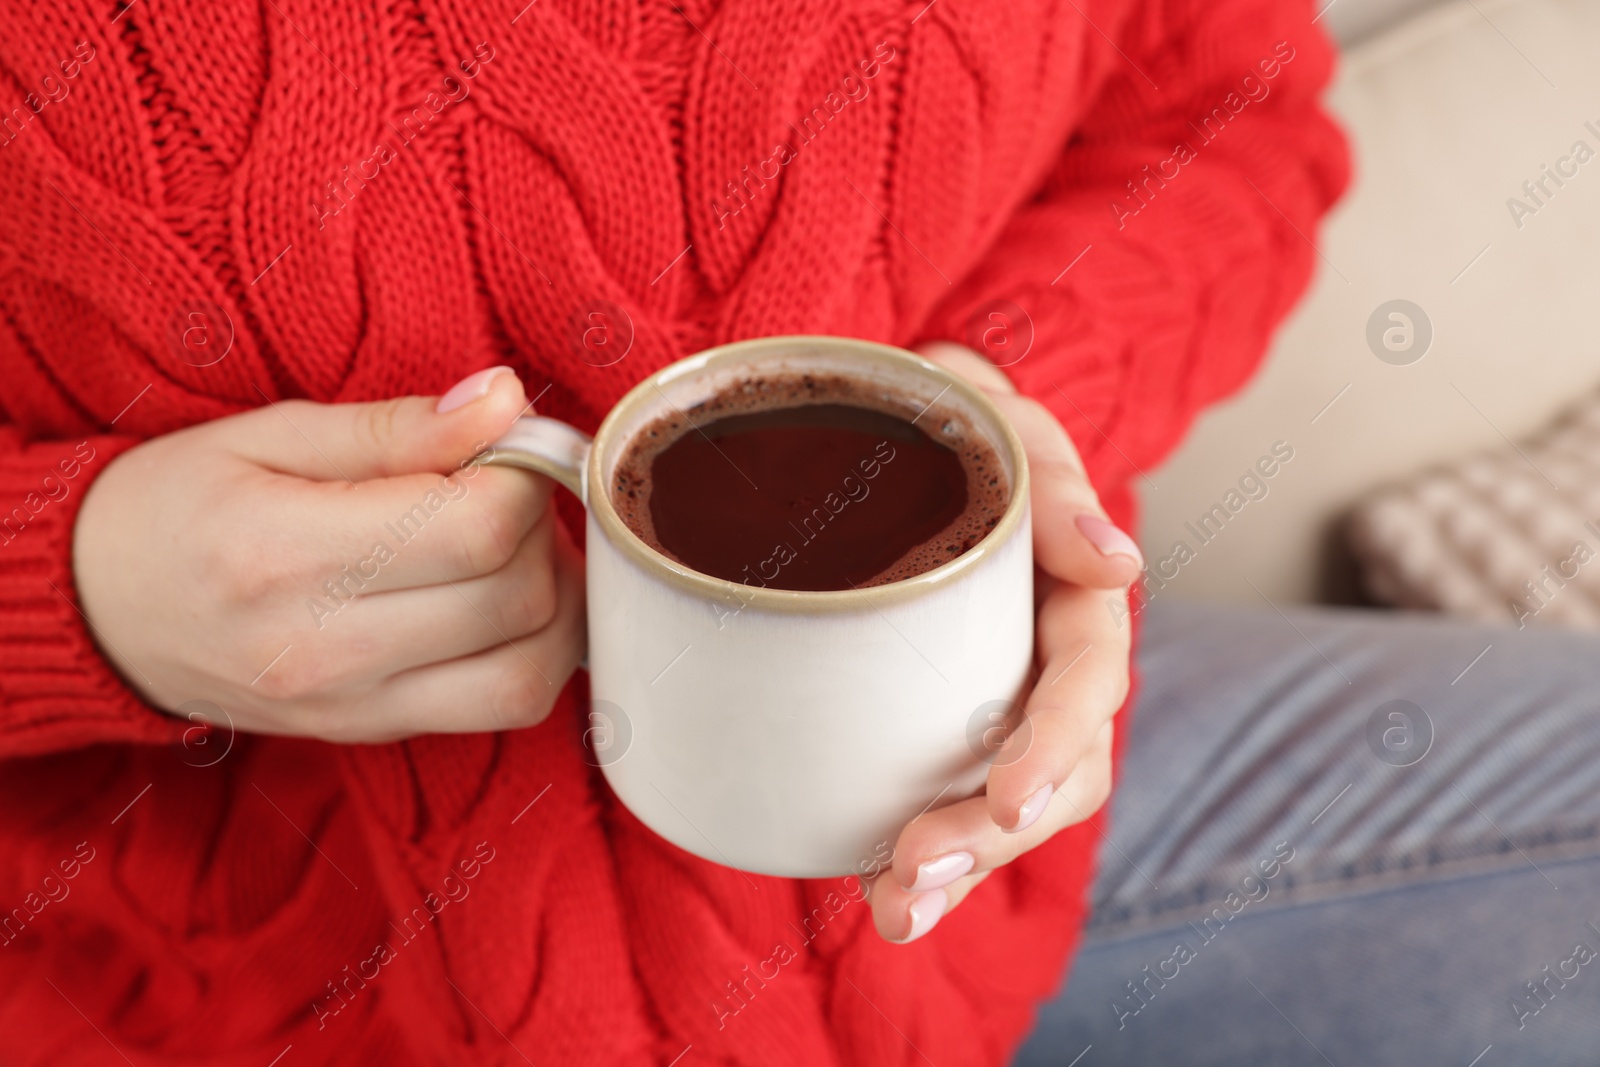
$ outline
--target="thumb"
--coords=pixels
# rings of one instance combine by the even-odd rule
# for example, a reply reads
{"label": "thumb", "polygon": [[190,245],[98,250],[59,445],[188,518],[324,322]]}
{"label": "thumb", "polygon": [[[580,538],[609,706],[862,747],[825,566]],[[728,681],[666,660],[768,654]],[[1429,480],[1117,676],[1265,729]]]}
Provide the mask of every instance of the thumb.
{"label": "thumb", "polygon": [[373,402],[329,405],[305,401],[280,401],[238,417],[237,434],[231,443],[237,455],[269,469],[309,479],[358,481],[416,473],[448,473],[501,437],[530,406],[521,383],[509,366],[495,366],[468,376],[440,397],[408,396]]}

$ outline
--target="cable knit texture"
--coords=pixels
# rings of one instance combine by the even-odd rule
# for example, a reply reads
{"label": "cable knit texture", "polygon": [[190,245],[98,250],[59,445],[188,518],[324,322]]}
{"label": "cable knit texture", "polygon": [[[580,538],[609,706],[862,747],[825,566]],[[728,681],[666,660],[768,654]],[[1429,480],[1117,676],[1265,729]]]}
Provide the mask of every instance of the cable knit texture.
{"label": "cable knit texture", "polygon": [[[580,754],[581,673],[546,724],[521,732],[346,748],[276,738],[200,736],[138,702],[77,611],[69,549],[76,508],[98,470],[137,441],[284,397],[350,401],[443,390],[469,371],[507,361],[547,412],[589,429],[646,372],[716,342],[783,333],[848,334],[903,345],[938,336],[979,344],[1067,425],[1117,520],[1132,523],[1131,478],[1160,460],[1201,406],[1241,385],[1310,274],[1316,223],[1346,182],[1344,142],[1315,104],[1332,59],[1306,5],[1279,0],[596,0],[164,2],[5,0],[0,50],[0,512],[0,1059],[7,1064],[473,1064],[982,1065],[1003,1063],[1059,980],[1083,916],[1097,826],[1077,826],[992,877],[923,941],[886,945],[842,884],[747,877],[676,851],[632,820]],[[597,359],[595,325],[627,353]]]}

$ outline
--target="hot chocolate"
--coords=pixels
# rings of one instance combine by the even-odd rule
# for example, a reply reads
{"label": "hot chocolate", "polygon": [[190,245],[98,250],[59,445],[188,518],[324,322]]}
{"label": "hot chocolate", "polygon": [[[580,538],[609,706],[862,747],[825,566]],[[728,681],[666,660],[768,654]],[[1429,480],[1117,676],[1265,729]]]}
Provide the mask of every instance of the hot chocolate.
{"label": "hot chocolate", "polygon": [[923,406],[882,387],[839,375],[772,375],[746,378],[686,411],[673,410],[639,430],[614,468],[610,489],[617,511],[633,532],[658,551],[702,573],[749,585],[800,590],[834,590],[886,584],[931,570],[970,549],[994,527],[1010,502],[1010,485],[993,447],[962,418],[936,404]]}

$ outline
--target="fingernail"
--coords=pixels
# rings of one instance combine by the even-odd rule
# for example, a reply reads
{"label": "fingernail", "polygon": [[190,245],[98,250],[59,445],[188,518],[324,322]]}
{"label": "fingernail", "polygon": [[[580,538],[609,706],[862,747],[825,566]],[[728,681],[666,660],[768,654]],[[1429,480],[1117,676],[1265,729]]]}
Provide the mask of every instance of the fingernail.
{"label": "fingernail", "polygon": [[948,896],[943,889],[936,889],[915,897],[908,908],[911,919],[911,925],[906,937],[893,941],[897,944],[906,944],[916,940],[930,931],[942,917],[948,905]]}
{"label": "fingernail", "polygon": [[915,881],[908,889],[913,892],[925,892],[942,888],[971,871],[975,864],[975,858],[970,852],[957,851],[936,858],[919,865]]}
{"label": "fingernail", "polygon": [[1018,833],[1030,827],[1043,813],[1053,792],[1053,785],[1047,783],[1038,790],[1021,806],[1016,824],[1007,830],[1008,833]]}
{"label": "fingernail", "polygon": [[1142,568],[1144,564],[1144,558],[1138,545],[1132,537],[1114,524],[1096,515],[1084,514],[1076,517],[1076,524],[1085,537],[1105,556],[1125,555],[1131,558]]}
{"label": "fingernail", "polygon": [[513,372],[511,367],[502,365],[485,369],[468,376],[456,384],[441,397],[436,406],[436,413],[445,413],[459,408],[488,394],[496,378]]}

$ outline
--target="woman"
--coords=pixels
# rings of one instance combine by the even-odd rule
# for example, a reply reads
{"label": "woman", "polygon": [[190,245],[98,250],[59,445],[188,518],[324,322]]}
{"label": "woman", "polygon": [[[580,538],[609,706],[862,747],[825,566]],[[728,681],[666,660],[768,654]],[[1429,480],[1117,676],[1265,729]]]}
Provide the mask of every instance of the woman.
{"label": "woman", "polygon": [[[1058,984],[1081,921],[1132,632],[1119,590],[1139,574],[1130,479],[1171,447],[1200,406],[1240,385],[1311,271],[1316,223],[1346,182],[1343,141],[1315,105],[1332,57],[1306,6],[1273,0],[974,3],[452,3],[174,7],[13,3],[1,57],[15,99],[0,152],[4,402],[0,465],[6,560],[0,585],[0,833],[6,855],[0,1029],[8,1063],[1001,1063],[1024,1036],[1035,1004]],[[917,346],[996,394],[1025,434],[1036,478],[1040,672],[1027,753],[995,764],[986,795],[951,801],[910,824],[872,885],[755,878],[694,859],[654,837],[612,799],[582,749],[582,593],[573,502],[517,471],[463,467],[425,535],[372,566],[372,537],[530,406],[590,429],[627,387],[660,365],[727,339],[823,332]]]}

